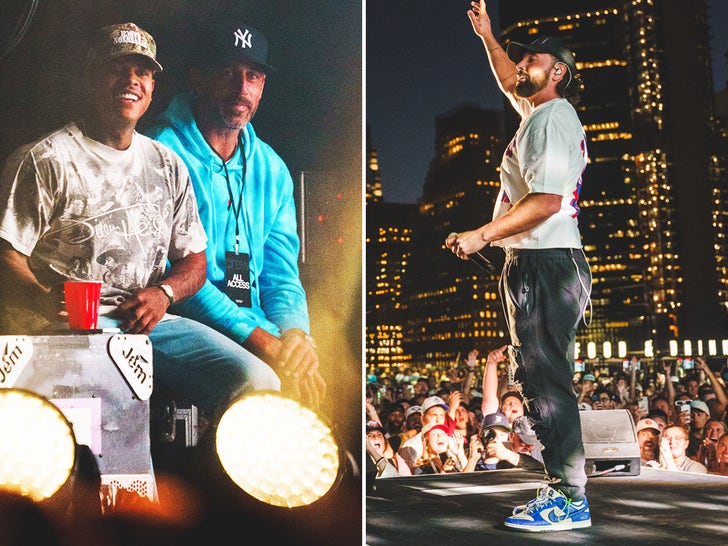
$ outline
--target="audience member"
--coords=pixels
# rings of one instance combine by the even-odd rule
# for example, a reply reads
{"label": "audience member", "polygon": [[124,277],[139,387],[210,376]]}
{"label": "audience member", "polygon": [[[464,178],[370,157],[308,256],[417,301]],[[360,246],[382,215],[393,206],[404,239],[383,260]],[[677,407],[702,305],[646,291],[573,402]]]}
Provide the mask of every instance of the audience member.
{"label": "audience member", "polygon": [[469,454],[470,446],[470,438],[477,433],[477,431],[471,421],[470,415],[466,403],[461,401],[455,409],[454,416],[454,430],[460,433],[464,441],[464,449],[467,456]]}
{"label": "audience member", "polygon": [[376,421],[369,421],[366,426],[367,453],[371,458],[377,469],[377,478],[408,476],[412,475],[411,470],[402,457],[397,454],[389,442],[380,423]]}
{"label": "audience member", "polygon": [[716,447],[716,467],[709,473],[728,476],[728,434],[724,434],[718,441]]}
{"label": "audience member", "polygon": [[614,381],[615,393],[618,399],[616,403],[623,407],[633,398],[630,395],[630,383],[628,377],[623,373],[619,373]]}
{"label": "audience member", "polygon": [[449,427],[443,424],[431,423],[422,428],[423,446],[421,455],[415,460],[412,471],[414,475],[424,474],[460,472],[466,467],[468,460],[464,451],[464,444],[462,436],[456,431],[451,434]]}
{"label": "audience member", "polygon": [[384,413],[383,423],[382,424],[387,438],[390,439],[403,431],[403,429],[405,418],[405,411],[401,403],[393,403],[388,406]]}
{"label": "audience member", "polygon": [[650,418],[646,418],[639,421],[636,426],[637,438],[640,452],[641,466],[648,466],[648,463],[658,463],[658,442],[660,434],[660,426],[656,421]]}
{"label": "audience member", "polygon": [[597,388],[592,396],[592,409],[597,410],[604,410],[619,409],[620,405],[620,400],[616,395],[612,394],[608,388],[602,386]]}
{"label": "audience member", "polygon": [[371,421],[377,421],[381,426],[381,419],[373,401],[373,397],[368,396],[365,400],[365,404],[366,422]]}
{"label": "audience member", "polygon": [[699,446],[696,454],[690,457],[707,467],[709,472],[717,469],[718,465],[716,450],[719,439],[728,432],[728,427],[725,422],[717,419],[709,419],[706,423],[703,428],[702,440]]}
{"label": "audience member", "polygon": [[433,424],[438,424],[448,426],[448,431],[452,429],[452,423],[448,421],[448,413],[449,408],[443,399],[437,396],[430,396],[426,398],[421,407],[421,415],[422,429],[419,433],[402,443],[398,452],[406,462],[411,469],[414,469],[415,461],[421,456],[424,443],[424,431],[427,426]]}
{"label": "audience member", "polygon": [[400,433],[398,435],[389,437],[390,442],[395,451],[398,451],[400,446],[406,441],[418,434],[421,430],[422,426],[421,413],[421,406],[417,405],[412,405],[405,411],[405,422]]}
{"label": "audience member", "polygon": [[596,377],[592,374],[588,373],[583,375],[581,383],[581,387],[578,398],[578,402],[580,406],[580,409],[587,409],[583,404],[587,404],[589,409],[592,409],[592,397],[597,387],[596,384]]}
{"label": "audience member", "polygon": [[414,397],[421,396],[425,397],[429,396],[431,392],[431,387],[428,378],[424,377],[419,377],[413,386],[414,388]]}
{"label": "audience member", "polygon": [[695,368],[705,375],[709,381],[710,385],[704,384],[699,387],[698,392],[699,399],[705,402],[709,407],[711,417],[721,419],[725,417],[726,408],[728,408],[728,397],[724,386],[702,357],[698,356],[695,360]]}
{"label": "audience member", "polygon": [[532,428],[528,427],[525,416],[515,420],[516,429],[511,428],[506,416],[500,412],[487,415],[484,419],[482,426],[482,435],[473,436],[471,450],[466,471],[481,470],[491,470],[509,468],[544,471],[543,462],[531,456],[535,446],[540,445]]}
{"label": "audience member", "polygon": [[462,387],[463,399],[466,403],[470,403],[471,398],[474,394],[473,388],[473,384],[475,377],[475,371],[478,364],[478,355],[480,354],[477,349],[473,349],[468,353],[468,357],[465,361],[465,379],[463,379]]}
{"label": "audience member", "polygon": [[658,426],[660,435],[670,422],[665,412],[657,408],[652,408],[648,413],[647,418],[655,421]]}
{"label": "audience member", "polygon": [[523,397],[518,391],[508,385],[506,381],[501,380],[499,372],[499,365],[504,362],[508,362],[508,345],[504,345],[488,353],[482,384],[483,396],[481,411],[484,416],[499,412],[506,415],[510,426],[516,418],[524,415]]}
{"label": "audience member", "polygon": [[674,404],[675,408],[673,423],[681,426],[690,431],[690,427],[692,419],[692,406],[691,402],[692,400],[686,392],[683,392],[676,395]]}
{"label": "audience member", "polygon": [[482,411],[482,396],[479,395],[471,398],[468,404],[468,411],[471,423],[476,433],[480,432],[481,427],[483,418]]}
{"label": "audience member", "polygon": [[659,449],[659,467],[668,470],[698,473],[707,473],[707,468],[702,464],[689,458],[686,452],[689,442],[689,437],[687,429],[678,425],[672,425],[665,428],[660,438]]}
{"label": "audience member", "polygon": [[689,457],[696,455],[700,446],[703,441],[703,430],[705,425],[710,417],[710,411],[706,403],[694,398],[691,402],[691,415],[689,445],[687,451]]}
{"label": "audience member", "polygon": [[480,446],[476,442],[471,448],[482,453],[482,457],[477,460],[473,470],[495,470],[501,459],[495,454],[496,447],[490,445],[496,443],[502,445],[508,442],[509,435],[511,428],[507,417],[502,413],[498,411],[485,416],[481,428]]}
{"label": "audience member", "polygon": [[515,419],[524,415],[524,409],[523,398],[521,394],[514,390],[508,390],[501,395],[500,402],[500,412],[506,416],[510,425],[512,425]]}
{"label": "audience member", "polygon": [[651,410],[661,410],[665,414],[666,422],[670,424],[675,424],[674,420],[675,416],[675,409],[674,402],[671,403],[665,396],[661,395],[656,395],[650,402]]}
{"label": "audience member", "polygon": [[688,376],[682,382],[685,388],[685,391],[689,396],[691,400],[698,400],[698,390],[700,383],[697,377],[693,376]]}

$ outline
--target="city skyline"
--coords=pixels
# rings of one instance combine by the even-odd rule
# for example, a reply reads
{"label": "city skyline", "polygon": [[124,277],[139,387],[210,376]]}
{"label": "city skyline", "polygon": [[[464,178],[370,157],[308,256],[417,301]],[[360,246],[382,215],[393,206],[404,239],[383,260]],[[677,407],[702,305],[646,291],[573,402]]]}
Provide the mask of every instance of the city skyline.
{"label": "city skyline", "polygon": [[[455,109],[460,103],[469,102],[484,108],[503,109],[503,98],[492,77],[481,42],[474,33],[466,13],[470,2],[463,2],[462,8],[433,0],[417,3],[418,10],[415,18],[409,3],[369,2],[366,8],[366,122],[371,132],[372,143],[378,153],[384,200],[391,203],[415,203],[421,195],[430,160],[434,153],[435,117]],[[728,34],[717,31],[728,26],[728,4],[717,0],[707,0],[713,71],[714,90],[725,89],[728,78]],[[487,7],[499,36],[498,3],[492,0]]]}

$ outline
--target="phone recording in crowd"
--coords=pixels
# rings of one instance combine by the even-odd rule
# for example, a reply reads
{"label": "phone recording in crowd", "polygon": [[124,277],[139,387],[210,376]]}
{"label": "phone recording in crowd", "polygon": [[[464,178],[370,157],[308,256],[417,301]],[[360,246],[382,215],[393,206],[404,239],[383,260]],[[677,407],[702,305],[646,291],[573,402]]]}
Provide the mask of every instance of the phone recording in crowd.
{"label": "phone recording in crowd", "polygon": [[690,423],[691,419],[691,410],[692,408],[690,400],[678,400],[674,403],[679,409],[682,415],[685,416],[685,424]]}

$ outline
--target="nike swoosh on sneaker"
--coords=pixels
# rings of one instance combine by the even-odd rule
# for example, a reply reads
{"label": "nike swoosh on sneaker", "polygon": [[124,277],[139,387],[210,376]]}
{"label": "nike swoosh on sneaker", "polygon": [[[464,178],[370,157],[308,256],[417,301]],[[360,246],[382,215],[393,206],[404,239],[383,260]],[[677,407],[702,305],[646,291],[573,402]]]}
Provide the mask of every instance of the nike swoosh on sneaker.
{"label": "nike swoosh on sneaker", "polygon": [[543,511],[541,515],[543,519],[553,523],[558,523],[563,521],[567,514],[557,507],[552,507],[554,508],[549,508]]}

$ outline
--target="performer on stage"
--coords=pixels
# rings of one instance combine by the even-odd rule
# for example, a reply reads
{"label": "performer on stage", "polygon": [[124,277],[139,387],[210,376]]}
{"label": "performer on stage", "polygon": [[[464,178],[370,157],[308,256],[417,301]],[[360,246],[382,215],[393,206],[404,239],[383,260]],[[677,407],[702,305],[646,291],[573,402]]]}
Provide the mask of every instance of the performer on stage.
{"label": "performer on stage", "polygon": [[500,281],[500,293],[512,343],[510,357],[516,369],[515,378],[524,398],[525,411],[543,447],[543,459],[549,481],[532,501],[515,509],[504,525],[519,531],[555,531],[589,527],[591,523],[589,506],[585,494],[586,477],[584,452],[577,399],[573,386],[574,344],[576,330],[590,300],[591,274],[582,246],[577,219],[579,213],[578,198],[587,161],[586,137],[573,105],[578,102],[582,87],[572,52],[557,37],[541,36],[529,44],[510,42],[505,50],[494,36],[484,0],[479,1],[467,12],[475,32],[482,39],[492,71],[500,88],[523,120],[506,150],[501,165],[501,187],[491,221],[474,230],[450,234],[445,241],[446,247],[461,259],[467,259],[488,244],[505,248],[506,258]]}

